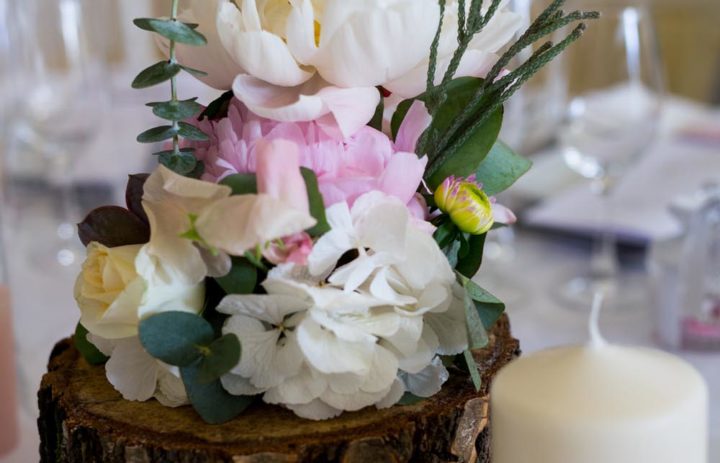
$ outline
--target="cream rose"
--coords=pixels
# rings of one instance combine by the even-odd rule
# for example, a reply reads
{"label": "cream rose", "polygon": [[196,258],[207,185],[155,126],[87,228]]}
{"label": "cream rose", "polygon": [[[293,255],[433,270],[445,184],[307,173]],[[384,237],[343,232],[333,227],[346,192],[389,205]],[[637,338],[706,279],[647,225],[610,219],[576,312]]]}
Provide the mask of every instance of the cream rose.
{"label": "cream rose", "polygon": [[179,281],[170,281],[153,278],[146,268],[150,263],[146,253],[146,245],[132,245],[109,248],[97,242],[93,242],[88,245],[87,256],[75,286],[74,295],[81,312],[81,322],[90,333],[108,339],[119,339],[137,335],[139,322],[142,318],[151,314],[169,310],[200,313],[204,302],[204,283],[189,285]]}

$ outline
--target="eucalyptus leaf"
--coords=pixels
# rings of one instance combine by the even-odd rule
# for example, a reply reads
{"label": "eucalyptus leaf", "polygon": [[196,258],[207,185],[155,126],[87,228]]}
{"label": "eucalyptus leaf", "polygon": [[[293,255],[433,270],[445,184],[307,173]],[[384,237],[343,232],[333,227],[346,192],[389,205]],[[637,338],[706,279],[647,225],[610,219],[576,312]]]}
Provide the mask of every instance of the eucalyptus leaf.
{"label": "eucalyptus leaf", "polygon": [[227,294],[252,294],[257,284],[258,275],[257,274],[257,268],[246,259],[237,257],[233,257],[231,270],[227,275],[214,279]]}
{"label": "eucalyptus leaf", "polygon": [[181,121],[189,118],[199,113],[202,109],[202,105],[196,102],[197,98],[194,98],[186,100],[178,101],[152,102],[147,104],[147,106],[151,107],[154,115],[163,119],[174,121]]}
{"label": "eucalyptus leaf", "polygon": [[173,63],[169,61],[161,61],[145,69],[138,74],[131,84],[132,88],[137,89],[141,89],[153,86],[169,80],[174,77],[180,72],[181,68],[177,63]]}
{"label": "eucalyptus leaf", "polygon": [[212,326],[200,316],[192,313],[176,311],[158,313],[141,321],[139,327],[140,340],[143,346],[150,355],[168,364],[182,367],[190,365],[202,356],[202,348],[211,344],[214,339],[214,332]]}
{"label": "eucalyptus leaf", "polygon": [[184,122],[178,122],[179,129],[178,132],[183,138],[194,141],[206,141],[210,139],[203,131],[196,127],[188,123]]}
{"label": "eucalyptus leaf", "polygon": [[208,383],[218,379],[223,375],[227,373],[239,363],[241,355],[241,346],[240,342],[235,334],[229,333],[217,339],[208,347],[209,352],[203,359],[200,364],[197,378],[200,383]]}
{"label": "eucalyptus leaf", "polygon": [[479,392],[482,386],[482,377],[476,362],[470,350],[465,350],[463,353],[463,357],[474,386],[477,392]]}
{"label": "eucalyptus leaf", "polygon": [[192,25],[186,24],[176,20],[171,19],[137,18],[132,22],[138,27],[145,30],[157,33],[168,39],[176,42],[194,46],[201,46],[207,44],[206,38],[200,33],[196,31]]}
{"label": "eucalyptus leaf", "polygon": [[226,177],[219,183],[221,184],[230,187],[233,195],[256,194],[257,192],[257,181],[256,174],[244,173],[242,174],[234,174]]}
{"label": "eucalyptus leaf", "polygon": [[160,142],[171,139],[178,134],[178,130],[171,125],[163,125],[165,126],[160,126],[149,129],[143,132],[137,136],[137,141],[141,143],[155,143]]}
{"label": "eucalyptus leaf", "polygon": [[208,75],[208,73],[204,71],[189,67],[188,66],[180,65],[181,69],[187,72],[195,77],[204,77]]}
{"label": "eucalyptus leaf", "polygon": [[77,325],[73,338],[74,345],[86,361],[91,365],[99,365],[105,363],[108,359],[108,357],[98,350],[87,338],[88,332],[86,328],[79,322]]}
{"label": "eucalyptus leaf", "polygon": [[482,263],[485,240],[487,234],[480,235],[469,235],[467,238],[467,252],[459,252],[458,259],[455,269],[466,277],[471,278],[477,273]]}
{"label": "eucalyptus leaf", "polygon": [[105,206],[93,210],[78,225],[78,234],[81,241],[85,246],[94,241],[109,247],[115,247],[134,244],[144,244],[149,241],[150,235],[149,225],[136,215],[126,209],[116,206]]}
{"label": "eucalyptus leaf", "polygon": [[199,379],[201,359],[192,364],[181,368],[181,375],[190,401],[197,413],[209,424],[220,424],[228,421],[238,416],[255,401],[256,396],[237,396],[229,394],[223,387],[219,379],[209,383],[202,383]]}
{"label": "eucalyptus leaf", "polygon": [[482,320],[478,313],[475,303],[466,291],[464,297],[465,313],[467,328],[469,347],[471,349],[479,349],[485,347],[489,341],[488,335]]}
{"label": "eucalyptus leaf", "polygon": [[310,169],[302,167],[301,173],[305,181],[311,214],[316,220],[317,224],[307,231],[310,235],[314,237],[322,235],[330,230],[330,226],[327,221],[325,213],[325,207],[322,195],[319,190],[316,174]]}
{"label": "eucalyptus leaf", "polygon": [[477,181],[483,185],[483,189],[486,194],[490,196],[495,195],[507,189],[531,168],[532,162],[516,153],[499,139],[493,146],[487,156],[481,163],[476,172]]}
{"label": "eucalyptus leaf", "polygon": [[190,149],[182,149],[177,152],[172,150],[155,153],[159,158],[159,162],[166,167],[180,175],[187,175],[194,171],[198,163],[198,162],[193,153],[194,150]]}

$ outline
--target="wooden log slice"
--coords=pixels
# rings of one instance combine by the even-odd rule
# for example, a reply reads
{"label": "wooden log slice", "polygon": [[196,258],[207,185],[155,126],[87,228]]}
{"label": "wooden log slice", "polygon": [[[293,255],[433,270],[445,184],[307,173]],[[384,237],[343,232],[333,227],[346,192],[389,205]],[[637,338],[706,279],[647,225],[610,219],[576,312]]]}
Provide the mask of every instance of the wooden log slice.
{"label": "wooden log slice", "polygon": [[310,421],[299,418],[286,409],[261,403],[254,405],[238,418],[221,425],[207,425],[191,407],[167,408],[155,401],[141,402],[124,401],[106,379],[103,366],[89,366],[68,339],[58,343],[52,353],[47,374],[43,378],[39,395],[40,416],[38,422],[41,439],[41,462],[138,462],[204,462],[264,463],[309,462],[379,463],[388,462],[489,462],[488,399],[489,382],[497,370],[519,354],[518,341],[511,336],[508,318],[502,317],[491,334],[489,346],[474,353],[483,375],[483,388],[478,394],[466,374],[454,370],[440,393],[417,404],[378,410],[372,407],[325,421]]}

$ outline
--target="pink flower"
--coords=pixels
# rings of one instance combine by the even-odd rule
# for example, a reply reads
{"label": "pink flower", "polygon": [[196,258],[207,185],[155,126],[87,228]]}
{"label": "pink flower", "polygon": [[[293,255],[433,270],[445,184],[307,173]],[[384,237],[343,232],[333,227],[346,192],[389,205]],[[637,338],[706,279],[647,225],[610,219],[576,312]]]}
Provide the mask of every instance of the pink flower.
{"label": "pink flower", "polygon": [[284,263],[293,263],[299,265],[306,265],[308,257],[313,249],[313,240],[307,233],[301,232],[290,236],[278,241],[270,243],[268,247],[263,250],[263,256],[270,262],[276,265]]}
{"label": "pink flower", "polygon": [[421,208],[415,196],[427,163],[427,158],[418,158],[414,151],[418,138],[430,121],[429,116],[422,103],[417,102],[413,105],[400,129],[395,144],[386,134],[365,125],[351,136],[341,139],[336,130],[329,130],[325,122],[280,122],[264,118],[252,113],[240,101],[233,99],[230,105],[227,117],[218,121],[205,120],[196,124],[210,136],[210,141],[191,144],[196,148],[196,156],[205,163],[204,180],[219,181],[227,175],[258,171],[261,154],[259,149],[260,141],[284,140],[296,144],[300,165],[310,168],[316,173],[326,207],[344,200],[351,206],[359,196],[369,191],[378,190],[401,199],[418,216],[425,208]]}

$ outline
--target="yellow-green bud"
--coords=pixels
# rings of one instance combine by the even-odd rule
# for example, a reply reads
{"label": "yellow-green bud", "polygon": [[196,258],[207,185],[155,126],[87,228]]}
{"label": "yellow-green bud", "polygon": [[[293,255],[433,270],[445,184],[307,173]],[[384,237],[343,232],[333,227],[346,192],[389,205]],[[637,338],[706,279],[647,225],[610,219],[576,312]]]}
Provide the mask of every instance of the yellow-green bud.
{"label": "yellow-green bud", "polygon": [[449,215],[452,221],[461,231],[475,235],[480,235],[489,231],[494,222],[491,200],[483,191],[480,185],[475,182],[474,176],[465,179],[452,176],[446,179],[435,191],[434,198],[439,209]]}

